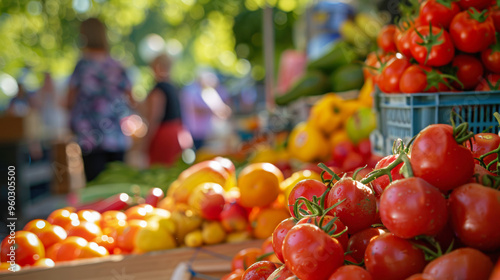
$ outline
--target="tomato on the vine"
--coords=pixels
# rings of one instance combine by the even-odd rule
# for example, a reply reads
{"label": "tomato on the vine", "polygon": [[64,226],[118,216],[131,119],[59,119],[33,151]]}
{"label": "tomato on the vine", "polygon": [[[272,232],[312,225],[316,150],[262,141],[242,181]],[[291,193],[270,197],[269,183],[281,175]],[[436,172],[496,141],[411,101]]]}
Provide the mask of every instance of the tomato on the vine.
{"label": "tomato on the vine", "polygon": [[411,35],[414,30],[418,26],[416,23],[412,22],[410,23],[403,23],[398,26],[394,34],[394,39],[398,52],[405,56],[405,57],[410,58],[412,57],[411,50]]}
{"label": "tomato on the vine", "polygon": [[486,255],[479,251],[471,248],[460,248],[435,259],[425,266],[423,273],[425,275],[429,275],[437,279],[465,279],[488,280],[493,268],[493,263]]}
{"label": "tomato on the vine", "polygon": [[500,74],[500,41],[499,41],[489,47],[485,50],[481,52],[481,59],[485,67],[490,71],[497,74]]}
{"label": "tomato on the vine", "polygon": [[389,61],[386,65],[382,71],[378,79],[378,85],[381,91],[385,93],[396,93],[400,92],[399,85],[400,78],[403,73],[407,68],[411,66],[409,59],[405,57],[396,57]]}
{"label": "tomato on the vine", "polygon": [[490,5],[491,1],[492,0],[459,0],[458,3],[463,10],[473,7],[479,10],[480,10],[484,9]]}
{"label": "tomato on the vine", "polygon": [[336,183],[330,190],[327,197],[327,207],[329,208],[341,201],[344,201],[329,212],[330,215],[339,217],[343,224],[347,226],[349,234],[353,234],[359,231],[369,227],[377,221],[378,215],[376,205],[376,200],[372,190],[365,185],[346,176]]}
{"label": "tomato on the vine", "polygon": [[375,280],[397,280],[404,279],[414,274],[421,272],[425,266],[426,263],[424,253],[419,249],[412,245],[410,241],[398,237],[390,233],[385,233],[374,239],[367,246],[364,259],[366,268]]}
{"label": "tomato on the vine", "polygon": [[435,235],[443,229],[447,222],[448,218],[447,203],[444,197],[439,190],[422,179],[415,177],[410,177],[396,181],[389,185],[381,196],[379,209],[382,222],[390,232],[399,237],[404,238],[412,238],[419,235]]}
{"label": "tomato on the vine", "polygon": [[448,28],[454,16],[460,12],[460,8],[458,4],[451,0],[426,0],[421,4],[420,9],[419,15],[420,21],[424,26],[430,23],[435,26],[438,26],[444,28]]}
{"label": "tomato on the vine", "polygon": [[451,194],[449,199],[451,218],[451,223],[456,234],[464,244],[470,247],[486,251],[494,251],[500,248],[500,223],[491,221],[496,221],[500,212],[500,191],[474,183],[469,183],[456,188]]}
{"label": "tomato on the vine", "polygon": [[[306,179],[297,183],[292,189],[288,197],[288,204],[289,210],[292,216],[295,217],[294,209],[294,205],[296,200],[301,197],[305,198],[312,202],[313,196],[320,197],[327,189],[326,185],[321,182],[317,180],[311,179]],[[307,211],[306,205],[302,205],[300,208]]]}
{"label": "tomato on the vine", "polygon": [[410,160],[414,175],[423,179],[443,192],[445,192],[462,185],[468,182],[473,175],[475,162],[471,152],[464,146],[458,143],[454,136],[453,130],[452,126],[445,124],[434,124],[426,127],[418,134],[412,145],[410,153]]}
{"label": "tomato on the vine", "polygon": [[485,78],[481,80],[481,81],[477,86],[475,90],[478,91],[489,91],[500,90],[500,74],[488,74]]}
{"label": "tomato on the vine", "polygon": [[399,85],[400,87],[400,91],[404,93],[415,93],[426,92],[449,91],[451,87],[446,79],[451,76],[443,74],[439,71],[430,67],[426,66],[418,65],[412,65],[405,70],[401,76]]}
{"label": "tomato on the vine", "polygon": [[242,276],[241,280],[249,280],[266,279],[276,270],[276,266],[273,262],[267,261],[260,261],[253,264],[245,270],[245,271]]}
{"label": "tomato on the vine", "polygon": [[487,10],[480,12],[473,8],[461,12],[454,17],[450,25],[449,30],[451,37],[456,48],[464,52],[471,53],[477,53],[486,50],[495,40],[495,29],[493,20],[487,13],[486,15]]}
{"label": "tomato on the vine", "polygon": [[[493,133],[478,133],[470,140],[465,143],[467,148],[471,149],[474,158],[478,158],[482,155],[494,150],[500,146],[500,135]],[[483,162],[487,165],[492,161],[497,158],[497,153],[484,157]],[[496,167],[495,163],[492,167]],[[480,162],[476,160],[477,164]]]}
{"label": "tomato on the vine", "polygon": [[284,260],[282,252],[283,245],[283,241],[290,230],[292,228],[296,225],[297,221],[292,217],[289,218],[284,220],[275,228],[275,229],[272,235],[272,244],[276,257],[282,262],[284,262]]}
{"label": "tomato on the vine", "polygon": [[370,227],[370,228],[365,229],[354,234],[350,237],[348,241],[347,252],[349,252],[349,257],[350,255],[354,259],[356,263],[360,263],[363,261],[366,249],[370,241],[375,237],[388,232],[381,228],[374,228]]}
{"label": "tomato on the vine", "polygon": [[410,48],[412,55],[419,64],[423,65],[439,67],[447,64],[452,61],[455,53],[455,49],[451,38],[447,31],[442,28],[430,25],[426,26],[420,26],[413,31],[411,35],[411,46]]}
{"label": "tomato on the vine", "polygon": [[327,279],[330,280],[349,280],[356,279],[369,280],[373,279],[369,272],[364,269],[364,268],[354,265],[347,265],[339,268]]}
{"label": "tomato on the vine", "polygon": [[[320,226],[325,226],[326,225],[332,220],[336,218],[334,222],[334,226],[332,226],[336,228],[332,235],[336,235],[341,233],[342,232],[346,229],[346,226],[342,223],[340,219],[333,216],[327,215],[323,217],[323,220]],[[302,219],[296,224],[304,224],[306,223],[318,225],[321,220],[321,217],[306,217]],[[347,250],[348,240],[348,235],[345,231],[344,233],[337,237],[335,237],[339,242],[342,246],[342,247],[345,251]]]}
{"label": "tomato on the vine", "polygon": [[[385,175],[377,178],[370,183],[374,190],[377,197],[381,195],[390,182],[389,176]],[[384,168],[388,166],[397,159],[398,155],[390,155],[385,157],[378,161],[374,169],[374,170],[378,170]],[[392,181],[396,181],[405,177],[399,172],[404,163],[399,163],[396,167],[392,169],[390,173],[391,173]]]}
{"label": "tomato on the vine", "polygon": [[298,277],[303,280],[326,280],[335,270],[343,265],[344,259],[344,251],[337,239],[331,237],[318,227],[311,224],[301,224],[294,227],[289,231],[283,243],[283,257],[288,268]]}
{"label": "tomato on the vine", "polygon": [[452,62],[452,66],[456,68],[456,76],[458,80],[463,84],[463,89],[459,84],[455,82],[452,84],[458,89],[469,90],[473,89],[478,85],[482,78],[484,71],[483,66],[480,60],[471,55],[464,54],[460,54],[455,56]]}
{"label": "tomato on the vine", "polygon": [[395,25],[389,24],[390,25],[385,25],[379,32],[378,36],[377,37],[377,44],[380,49],[387,53],[392,52],[396,52],[397,50],[394,38],[396,27]]}

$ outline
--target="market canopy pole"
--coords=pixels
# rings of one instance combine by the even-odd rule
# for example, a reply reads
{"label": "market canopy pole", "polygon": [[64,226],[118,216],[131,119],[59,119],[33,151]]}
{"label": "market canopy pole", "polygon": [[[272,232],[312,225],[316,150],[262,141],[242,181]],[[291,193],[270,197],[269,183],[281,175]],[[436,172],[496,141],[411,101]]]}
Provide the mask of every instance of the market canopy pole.
{"label": "market canopy pole", "polygon": [[264,55],[265,77],[265,86],[266,108],[269,111],[273,112],[275,107],[274,96],[274,36],[273,13],[273,9],[266,1],[266,5],[264,9],[263,18],[263,26],[264,48]]}

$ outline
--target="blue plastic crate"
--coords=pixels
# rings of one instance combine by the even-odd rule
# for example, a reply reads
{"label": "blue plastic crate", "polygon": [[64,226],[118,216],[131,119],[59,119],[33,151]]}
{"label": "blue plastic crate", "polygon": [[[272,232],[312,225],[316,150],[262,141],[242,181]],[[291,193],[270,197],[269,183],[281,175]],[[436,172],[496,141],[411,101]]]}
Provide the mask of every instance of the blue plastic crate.
{"label": "blue plastic crate", "polygon": [[[500,91],[480,92],[454,92],[432,93],[402,94],[384,94],[377,90],[374,102],[377,115],[377,129],[371,134],[371,139],[374,152],[381,155],[388,155],[392,153],[392,148],[394,141],[400,138],[406,143],[415,135],[424,128],[431,124],[440,123],[450,123],[450,117],[452,110],[454,111],[469,123],[470,130],[477,134],[491,127],[490,132],[498,133],[498,123],[492,114],[495,112],[500,112]],[[459,122],[458,115],[455,122]]]}

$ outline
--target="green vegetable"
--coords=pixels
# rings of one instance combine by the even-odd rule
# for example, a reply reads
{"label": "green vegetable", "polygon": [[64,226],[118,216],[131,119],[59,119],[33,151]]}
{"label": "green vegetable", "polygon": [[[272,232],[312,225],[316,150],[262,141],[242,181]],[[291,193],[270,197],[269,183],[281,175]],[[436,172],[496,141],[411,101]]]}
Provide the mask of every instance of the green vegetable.
{"label": "green vegetable", "polygon": [[344,41],[339,41],[334,44],[330,50],[320,57],[313,60],[309,61],[307,68],[311,70],[320,70],[328,74],[334,71],[339,67],[350,63],[359,58],[354,51],[352,46],[348,43]]}
{"label": "green vegetable", "polygon": [[341,92],[350,90],[361,89],[364,83],[364,79],[362,67],[360,64],[356,64],[352,63],[354,64],[349,64],[342,66],[332,73],[330,77],[330,82],[332,86],[332,92]]}
{"label": "green vegetable", "polygon": [[328,91],[330,86],[326,75],[319,71],[309,71],[299,80],[295,83],[289,91],[275,98],[276,105],[286,105],[300,98],[308,96],[320,95],[324,94]]}

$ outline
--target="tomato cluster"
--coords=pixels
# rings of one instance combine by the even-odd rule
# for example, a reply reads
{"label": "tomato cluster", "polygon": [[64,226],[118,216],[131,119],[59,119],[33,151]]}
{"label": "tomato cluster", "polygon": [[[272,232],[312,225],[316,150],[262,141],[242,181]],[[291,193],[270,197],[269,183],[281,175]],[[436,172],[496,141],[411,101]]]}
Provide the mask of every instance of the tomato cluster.
{"label": "tomato cluster", "polygon": [[474,135],[468,131],[468,125],[464,123],[457,126],[442,124],[430,125],[420,132],[408,147],[400,143],[392,156],[385,157],[379,161],[373,171],[361,178],[354,174],[340,178],[324,165],[323,182],[311,179],[298,182],[292,190],[289,197],[292,217],[281,222],[276,228],[272,237],[273,253],[280,262],[257,261],[257,257],[242,270],[228,275],[226,279],[254,280],[259,279],[385,279],[499,279],[500,263],[495,267],[500,251],[500,223],[496,222],[500,213],[500,173],[497,164],[500,151],[500,136],[492,133],[481,133]]}
{"label": "tomato cluster", "polygon": [[383,93],[410,93],[456,91],[472,90],[481,91],[499,90],[500,84],[500,42],[497,38],[500,31],[500,5],[497,1],[483,0],[425,0],[419,4],[419,8],[413,9],[414,13],[403,16],[397,24],[387,26],[381,30],[377,41],[379,50],[368,55],[366,62],[365,78],[373,79]]}

